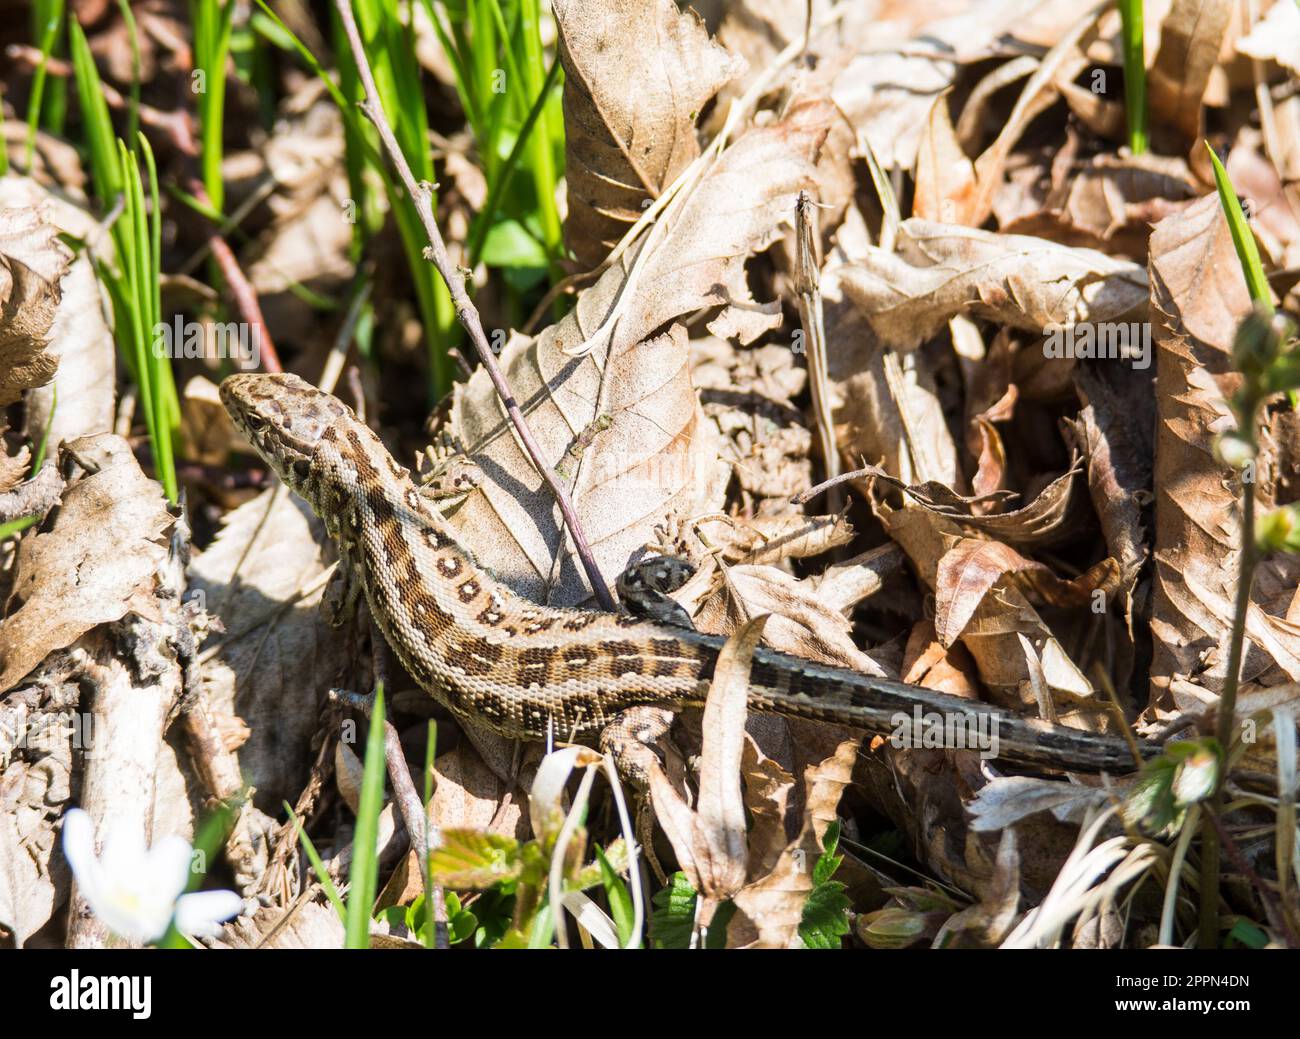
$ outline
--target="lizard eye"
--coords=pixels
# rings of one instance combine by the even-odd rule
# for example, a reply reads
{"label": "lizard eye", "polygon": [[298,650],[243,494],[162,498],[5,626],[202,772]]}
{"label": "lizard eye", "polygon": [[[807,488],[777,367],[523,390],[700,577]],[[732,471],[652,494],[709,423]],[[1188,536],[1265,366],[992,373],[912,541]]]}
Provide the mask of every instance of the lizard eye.
{"label": "lizard eye", "polygon": [[268,422],[263,418],[253,413],[247,413],[245,416],[245,421],[247,425],[252,432],[259,432],[266,428]]}

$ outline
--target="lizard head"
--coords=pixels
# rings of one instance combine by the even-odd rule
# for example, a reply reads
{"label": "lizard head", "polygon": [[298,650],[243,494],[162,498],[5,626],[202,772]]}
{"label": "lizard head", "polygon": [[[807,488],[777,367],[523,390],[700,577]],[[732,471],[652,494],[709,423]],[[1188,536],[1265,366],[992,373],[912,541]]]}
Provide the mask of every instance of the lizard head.
{"label": "lizard head", "polygon": [[313,471],[312,459],[326,431],[342,417],[353,415],[352,411],[335,397],[318,389],[296,375],[243,373],[228,376],[220,386],[221,399],[235,425],[289,488],[314,504],[319,499],[313,484],[317,474]]}

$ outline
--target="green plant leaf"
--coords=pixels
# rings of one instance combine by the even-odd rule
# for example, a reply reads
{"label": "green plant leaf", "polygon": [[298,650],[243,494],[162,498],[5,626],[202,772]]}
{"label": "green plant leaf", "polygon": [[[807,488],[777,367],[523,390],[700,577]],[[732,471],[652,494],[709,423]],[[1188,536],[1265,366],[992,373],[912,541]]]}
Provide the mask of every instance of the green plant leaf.
{"label": "green plant leaf", "polygon": [[835,881],[828,881],[812,889],[804,906],[798,930],[799,935],[805,947],[812,949],[827,949],[840,948],[842,937],[849,933],[848,911],[851,903],[845,894],[845,885]]}
{"label": "green plant leaf", "polygon": [[507,880],[517,879],[523,872],[525,865],[523,847],[518,840],[503,835],[456,828],[444,830],[442,845],[430,854],[430,872],[436,881],[453,888],[486,889]]}
{"label": "green plant leaf", "polygon": [[813,886],[804,905],[798,932],[805,947],[817,949],[840,948],[842,936],[849,933],[848,911],[850,904],[843,884],[831,879],[842,861],[842,857],[834,854],[838,844],[841,829],[839,821],[835,820],[828,826],[823,838],[823,852],[814,866],[812,876]]}
{"label": "green plant leaf", "polygon": [[594,852],[600,868],[602,882],[608,901],[611,915],[617,931],[620,946],[626,948],[633,937],[633,928],[635,916],[633,901],[626,886],[601,849],[597,847]]}
{"label": "green plant leaf", "polygon": [[517,268],[546,268],[546,254],[544,246],[517,221],[512,219],[499,221],[487,232],[481,257],[482,261],[494,267]]}
{"label": "green plant leaf", "polygon": [[690,947],[691,937],[694,928],[697,894],[689,883],[685,873],[677,872],[670,877],[667,885],[654,894],[652,899],[653,909],[651,916],[651,938],[654,948],[671,949],[685,949]]}

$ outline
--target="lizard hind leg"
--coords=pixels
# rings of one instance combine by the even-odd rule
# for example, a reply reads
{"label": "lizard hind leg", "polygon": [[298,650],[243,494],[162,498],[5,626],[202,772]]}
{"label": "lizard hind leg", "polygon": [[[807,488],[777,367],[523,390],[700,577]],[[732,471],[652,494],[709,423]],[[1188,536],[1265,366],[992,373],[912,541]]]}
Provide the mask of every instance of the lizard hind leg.
{"label": "lizard hind leg", "polygon": [[[689,797],[680,755],[671,745],[669,734],[674,718],[673,712],[666,709],[639,705],[619,713],[600,733],[600,749],[614,760],[618,774],[636,790],[635,828],[637,841],[660,882],[666,884],[667,876],[654,851],[653,836],[654,815],[649,794],[650,778],[653,771],[667,776],[683,795]],[[655,750],[656,745],[663,747],[670,766],[666,770]]]}

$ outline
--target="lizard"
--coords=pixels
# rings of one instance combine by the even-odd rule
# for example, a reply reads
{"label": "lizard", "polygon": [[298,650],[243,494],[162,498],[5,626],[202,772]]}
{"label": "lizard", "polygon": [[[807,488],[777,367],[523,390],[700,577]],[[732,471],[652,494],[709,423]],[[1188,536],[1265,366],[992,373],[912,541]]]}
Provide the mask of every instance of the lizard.
{"label": "lizard", "polygon": [[[515,739],[562,739],[590,743],[632,707],[678,708],[703,705],[724,638],[652,619],[598,610],[544,606],[520,596],[487,570],[371,429],[344,403],[294,374],[238,373],[223,380],[219,394],[234,424],[285,485],[312,506],[338,548],[343,577],[357,582],[380,631],[413,680],[455,715]],[[996,733],[995,756],[1017,765],[1090,773],[1135,771],[1134,756],[1127,740],[1030,718],[978,701],[812,661],[759,646],[752,655],[748,701],[752,710],[843,725],[882,738],[898,732],[900,715],[912,718],[916,709]],[[1141,744],[1142,757],[1155,756],[1158,746]]]}

